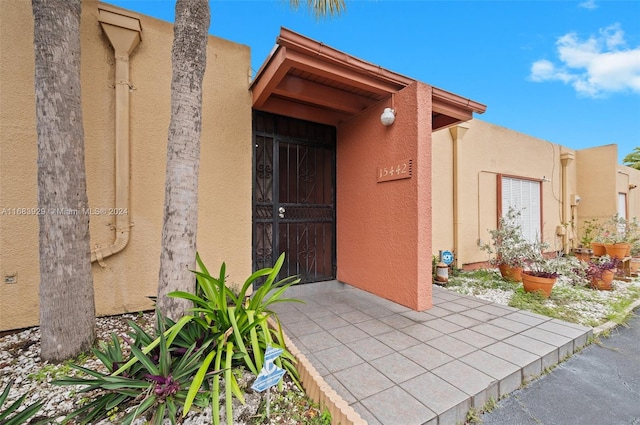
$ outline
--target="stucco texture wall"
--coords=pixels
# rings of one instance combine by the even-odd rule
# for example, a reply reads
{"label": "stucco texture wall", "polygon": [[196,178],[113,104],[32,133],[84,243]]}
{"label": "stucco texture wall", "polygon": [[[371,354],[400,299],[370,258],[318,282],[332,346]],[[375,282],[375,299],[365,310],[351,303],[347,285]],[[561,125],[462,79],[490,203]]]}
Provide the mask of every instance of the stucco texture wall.
{"label": "stucco texture wall", "polygon": [[617,174],[617,149],[615,145],[608,145],[599,147],[581,150],[577,151],[578,169],[578,177],[582,199],[579,206],[579,223],[596,218],[605,220],[616,212],[617,200],[616,186]]}
{"label": "stucco texture wall", "polygon": [[[431,306],[431,87],[417,82],[395,94],[396,121],[393,125],[384,128],[379,117],[387,103],[373,107],[344,124],[337,126],[337,247],[338,279],[362,289],[417,310],[423,310]],[[412,178],[383,182],[376,181],[379,168],[402,166],[405,160],[413,160]]]}
{"label": "stucco texture wall", "polygon": [[[433,132],[434,159],[433,164],[433,182],[434,228],[433,255],[437,254],[439,249],[454,249],[453,230],[453,199],[457,196],[461,213],[458,218],[460,241],[456,254],[460,261],[459,266],[488,260],[488,255],[480,250],[479,243],[486,243],[490,241],[489,229],[495,229],[498,221],[497,210],[498,206],[497,185],[499,174],[528,179],[540,180],[544,177],[551,180],[542,182],[543,227],[542,238],[551,244],[551,249],[562,249],[562,239],[556,235],[556,227],[562,223],[562,202],[561,155],[566,152],[572,152],[559,145],[479,120],[473,119],[467,123],[468,129],[461,138],[458,155],[459,184],[457,194],[453,186],[453,137],[448,128]],[[568,180],[568,192],[576,194],[575,164],[569,163],[567,170]]]}
{"label": "stucco texture wall", "polygon": [[626,189],[627,196],[628,218],[634,218],[640,219],[640,170],[634,169],[630,167],[623,166],[619,166],[622,175],[626,177],[623,181],[619,190],[622,191]]}
{"label": "stucco texture wall", "polygon": [[[105,268],[94,262],[93,269],[97,315],[107,315],[153,308],[148,296],[156,295],[160,251],[167,135],[170,113],[171,52],[173,29],[169,23],[124,11],[140,19],[142,40],[130,57],[130,156],[130,198],[131,238],[123,251],[104,259]],[[251,102],[249,90],[250,51],[248,47],[210,36],[207,52],[207,67],[204,84],[199,203],[198,249],[209,268],[215,270],[226,260],[231,281],[241,284],[251,272]],[[0,2],[0,56],[0,81],[2,85],[0,103],[0,208],[37,208],[35,110],[33,88],[33,26],[30,1]],[[82,94],[89,206],[93,209],[113,207],[115,194],[114,149],[114,87],[115,65],[114,52],[98,21],[98,2],[83,0],[81,33],[82,45]],[[36,215],[4,215],[0,223],[0,331],[38,324],[38,223]],[[110,245],[114,238],[114,215],[92,215],[90,221],[91,247]],[[17,283],[4,284],[4,276],[17,275]]]}
{"label": "stucco texture wall", "polygon": [[618,212],[618,194],[625,194],[627,201],[627,209],[626,214],[628,218],[640,217],[640,171],[617,163],[618,153],[617,145],[612,144],[577,151],[577,173],[582,200],[578,208],[578,221],[580,230],[584,227],[584,221],[596,219],[601,222],[605,221]]}

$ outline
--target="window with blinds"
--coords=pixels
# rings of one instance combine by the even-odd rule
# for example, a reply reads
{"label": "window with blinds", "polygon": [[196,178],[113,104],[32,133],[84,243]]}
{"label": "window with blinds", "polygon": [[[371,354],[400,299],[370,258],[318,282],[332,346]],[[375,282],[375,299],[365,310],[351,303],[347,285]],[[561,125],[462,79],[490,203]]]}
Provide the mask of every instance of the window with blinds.
{"label": "window with blinds", "polygon": [[531,242],[539,240],[541,233],[541,187],[539,181],[535,181],[503,176],[501,182],[501,195],[502,215],[505,216],[511,207],[521,212],[520,219],[524,237]]}
{"label": "window with blinds", "polygon": [[627,219],[627,197],[626,193],[618,193],[618,209],[617,207],[619,217],[625,220]]}

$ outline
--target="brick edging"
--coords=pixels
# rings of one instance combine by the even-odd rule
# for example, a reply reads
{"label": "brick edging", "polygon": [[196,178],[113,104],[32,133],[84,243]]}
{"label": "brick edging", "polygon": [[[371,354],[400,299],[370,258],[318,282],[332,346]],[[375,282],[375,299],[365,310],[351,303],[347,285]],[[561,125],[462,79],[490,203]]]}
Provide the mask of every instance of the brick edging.
{"label": "brick edging", "polygon": [[[316,370],[308,359],[304,356],[290,339],[283,330],[284,342],[288,350],[296,358],[296,368],[299,374],[300,381],[306,393],[312,400],[328,410],[331,415],[331,425],[367,425],[366,421],[334,390],[329,385]],[[270,325],[276,329],[278,328],[274,321],[270,318]]]}

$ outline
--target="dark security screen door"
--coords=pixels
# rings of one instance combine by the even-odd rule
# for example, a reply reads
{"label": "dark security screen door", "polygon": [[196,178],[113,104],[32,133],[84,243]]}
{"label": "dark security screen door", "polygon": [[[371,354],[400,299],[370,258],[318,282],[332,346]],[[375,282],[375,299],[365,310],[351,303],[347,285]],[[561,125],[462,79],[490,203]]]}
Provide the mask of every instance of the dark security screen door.
{"label": "dark security screen door", "polygon": [[281,275],[298,275],[304,283],[335,279],[335,128],[308,122],[260,112],[254,112],[254,185],[253,252],[254,270],[272,266],[282,251],[287,256]]}

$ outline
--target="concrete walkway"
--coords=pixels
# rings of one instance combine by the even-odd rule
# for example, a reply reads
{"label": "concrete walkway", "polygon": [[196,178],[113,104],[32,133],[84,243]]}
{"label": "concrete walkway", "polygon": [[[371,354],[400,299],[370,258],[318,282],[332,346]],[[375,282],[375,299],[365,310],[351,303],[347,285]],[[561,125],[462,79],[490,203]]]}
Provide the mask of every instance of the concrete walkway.
{"label": "concrete walkway", "polygon": [[370,424],[399,425],[425,424],[436,425],[452,425],[464,422],[469,408],[480,408],[488,401],[510,393],[585,345],[592,333],[592,329],[454,293],[434,285],[433,290],[433,308],[423,312],[418,312],[347,285],[334,281],[292,287],[286,295],[304,300],[306,304],[290,303],[276,304],[273,309],[278,312],[286,333],[332,388]]}

